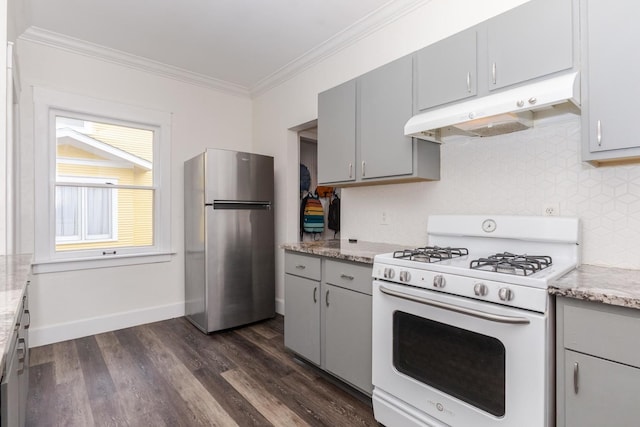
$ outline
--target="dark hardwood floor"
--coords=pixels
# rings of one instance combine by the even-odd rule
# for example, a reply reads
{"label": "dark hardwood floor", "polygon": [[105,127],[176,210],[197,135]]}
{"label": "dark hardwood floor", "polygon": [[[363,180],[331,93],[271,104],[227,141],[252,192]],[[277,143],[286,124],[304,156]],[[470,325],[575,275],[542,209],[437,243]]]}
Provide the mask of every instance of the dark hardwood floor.
{"label": "dark hardwood floor", "polygon": [[205,336],[183,318],[173,319],[31,349],[27,426],[242,426],[377,426],[368,399],[339,385],[318,370],[296,360],[283,344],[283,316],[274,319],[237,329]]}

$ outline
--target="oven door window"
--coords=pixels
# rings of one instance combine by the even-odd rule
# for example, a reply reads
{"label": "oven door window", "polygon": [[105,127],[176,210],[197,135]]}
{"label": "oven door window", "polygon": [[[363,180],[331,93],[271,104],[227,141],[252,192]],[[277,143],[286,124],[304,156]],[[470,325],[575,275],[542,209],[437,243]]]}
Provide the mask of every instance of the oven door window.
{"label": "oven door window", "polygon": [[505,416],[505,348],[499,339],[402,312],[396,311],[393,316],[393,364],[398,371],[434,388],[498,417]]}

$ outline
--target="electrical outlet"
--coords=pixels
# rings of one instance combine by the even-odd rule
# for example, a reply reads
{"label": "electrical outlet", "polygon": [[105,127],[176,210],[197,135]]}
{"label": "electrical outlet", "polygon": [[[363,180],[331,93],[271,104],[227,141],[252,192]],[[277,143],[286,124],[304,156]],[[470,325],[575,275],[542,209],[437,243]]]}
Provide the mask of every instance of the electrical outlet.
{"label": "electrical outlet", "polygon": [[559,208],[559,204],[555,203],[548,203],[543,206],[543,215],[546,216],[559,216],[560,212]]}
{"label": "electrical outlet", "polygon": [[381,214],[381,220],[380,224],[383,225],[388,225],[388,215],[386,211],[383,211]]}

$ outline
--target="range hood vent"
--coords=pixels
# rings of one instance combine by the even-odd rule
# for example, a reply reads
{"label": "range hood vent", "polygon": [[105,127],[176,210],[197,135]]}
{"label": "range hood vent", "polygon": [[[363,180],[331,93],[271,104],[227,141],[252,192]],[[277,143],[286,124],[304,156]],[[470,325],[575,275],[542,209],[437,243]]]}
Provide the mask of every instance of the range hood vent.
{"label": "range hood vent", "polygon": [[405,125],[405,135],[431,141],[441,142],[446,136],[457,135],[484,137],[499,135],[527,129],[533,126],[537,113],[551,115],[555,112],[564,114],[569,110],[565,107],[570,106],[569,111],[574,112],[580,104],[578,72],[574,72],[538,82],[437,109],[413,116]]}

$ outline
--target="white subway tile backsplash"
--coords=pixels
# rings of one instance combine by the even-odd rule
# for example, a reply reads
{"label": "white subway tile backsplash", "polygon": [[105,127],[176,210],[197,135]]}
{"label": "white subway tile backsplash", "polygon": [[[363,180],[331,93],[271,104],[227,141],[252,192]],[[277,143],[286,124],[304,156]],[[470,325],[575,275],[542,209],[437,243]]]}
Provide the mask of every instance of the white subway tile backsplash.
{"label": "white subway tile backsplash", "polygon": [[[441,181],[343,189],[342,205],[342,236],[371,241],[384,241],[415,246],[426,244],[427,216],[433,214],[490,214],[541,215],[545,205],[552,204],[559,206],[561,216],[576,216],[582,219],[583,235],[583,263],[640,269],[640,164],[594,167],[580,161],[580,117],[571,116],[564,121],[516,133],[489,138],[456,140],[442,144],[442,174]],[[388,217],[388,225],[382,225],[380,219],[383,209]]]}

